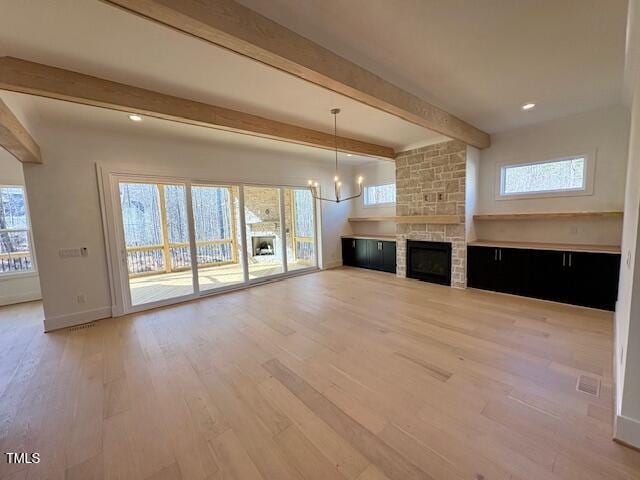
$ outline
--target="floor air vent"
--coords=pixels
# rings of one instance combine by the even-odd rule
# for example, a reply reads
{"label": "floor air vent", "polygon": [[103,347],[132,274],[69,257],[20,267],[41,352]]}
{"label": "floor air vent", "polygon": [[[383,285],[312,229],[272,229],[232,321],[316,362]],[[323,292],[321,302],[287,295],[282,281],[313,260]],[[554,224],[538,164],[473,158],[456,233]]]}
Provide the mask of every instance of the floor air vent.
{"label": "floor air vent", "polygon": [[96,325],[96,322],[89,322],[91,323],[87,323],[75,326],[68,328],[68,331],[76,331],[85,329],[93,327]]}
{"label": "floor air vent", "polygon": [[584,375],[580,375],[578,378],[576,389],[581,392],[590,395],[595,396],[599,396],[600,388],[600,380],[596,378]]}

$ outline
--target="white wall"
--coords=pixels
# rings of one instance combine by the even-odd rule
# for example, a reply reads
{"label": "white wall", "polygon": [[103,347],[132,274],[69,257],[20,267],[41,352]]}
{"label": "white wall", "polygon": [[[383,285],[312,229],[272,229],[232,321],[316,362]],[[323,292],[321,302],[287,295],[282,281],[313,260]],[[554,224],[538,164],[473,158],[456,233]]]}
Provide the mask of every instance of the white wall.
{"label": "white wall", "polygon": [[[25,174],[30,203],[39,264],[46,322],[51,325],[86,321],[106,315],[112,305],[111,301],[96,172],[96,162],[111,170],[144,172],[150,174],[185,177],[226,182],[303,185],[311,178],[331,180],[333,175],[333,163],[305,159],[304,152],[307,147],[290,146],[289,151],[299,151],[301,156],[260,148],[274,141],[248,138],[239,142],[236,134],[206,130],[200,138],[156,135],[134,135],[137,130],[125,131],[85,127],[79,122],[49,122],[39,130],[37,139],[45,155],[44,165],[25,165]],[[324,266],[340,263],[340,236],[348,227],[346,223],[350,208],[348,204],[323,204],[321,228]],[[59,249],[85,247],[89,248],[89,257],[59,258]],[[192,131],[193,127],[174,124],[173,132]],[[82,304],[77,303],[79,294],[84,294],[86,301]],[[254,147],[243,147],[242,141]],[[232,139],[231,144],[219,139]]]}
{"label": "white wall", "polygon": [[474,147],[468,146],[467,149],[466,170],[465,199],[465,234],[467,242],[477,240],[477,235],[473,216],[478,210],[480,158],[480,150]]}
{"label": "white wall", "polygon": [[[579,114],[508,132],[493,135],[491,147],[481,151],[478,191],[478,213],[596,211],[623,210],[624,201],[625,179],[629,124],[628,109],[618,106]],[[546,198],[497,200],[497,174],[500,164],[507,162],[523,162],[556,158],[569,155],[596,152],[595,180],[593,194],[573,197],[552,197]],[[498,240],[581,243],[616,245],[620,243],[622,227],[621,220],[567,222],[563,221],[525,222],[476,222],[476,232],[479,239]]]}
{"label": "white wall", "polygon": [[[8,276],[0,276],[0,306],[5,305],[22,302],[40,299],[41,297],[39,281],[37,273],[27,273]],[[6,151],[0,147],[0,185],[25,185],[22,164]]]}
{"label": "white wall", "polygon": [[[387,183],[395,183],[396,179],[395,172],[395,163],[381,160],[361,167],[353,168],[355,177],[362,175],[364,179],[363,186]],[[388,206],[364,207],[364,195],[354,200],[353,199],[351,217],[358,217],[385,216],[395,216],[396,213],[395,204]],[[391,222],[360,222],[350,224],[351,228],[353,234],[377,234],[396,235],[395,223]]]}
{"label": "white wall", "polygon": [[616,372],[616,426],[615,437],[627,443],[640,447],[640,358],[640,242],[638,242],[638,222],[640,199],[640,0],[630,1],[629,10],[627,60],[625,84],[631,88],[626,98],[631,104],[631,131],[628,156],[628,167],[625,198],[625,211],[622,241],[622,261],[616,319],[615,355],[614,364]]}

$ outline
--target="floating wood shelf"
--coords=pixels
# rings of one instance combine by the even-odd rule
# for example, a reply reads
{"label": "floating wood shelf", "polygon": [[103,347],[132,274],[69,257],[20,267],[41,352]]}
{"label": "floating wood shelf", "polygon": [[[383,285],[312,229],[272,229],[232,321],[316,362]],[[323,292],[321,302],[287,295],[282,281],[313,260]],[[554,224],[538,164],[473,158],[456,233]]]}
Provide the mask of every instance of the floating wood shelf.
{"label": "floating wood shelf", "polygon": [[504,241],[482,240],[468,242],[467,246],[478,246],[504,248],[513,248],[543,250],[565,251],[582,252],[607,253],[619,254],[621,250],[620,246],[612,245],[569,244],[567,243],[549,243],[527,242]]}
{"label": "floating wood shelf", "polygon": [[560,220],[565,219],[569,220],[576,219],[581,219],[616,218],[620,218],[624,215],[622,211],[583,211],[579,212],[561,212],[539,213],[518,213],[496,214],[477,214],[473,216],[474,220],[485,221],[500,221],[523,220]]}
{"label": "floating wood shelf", "polygon": [[355,217],[349,218],[349,222],[392,222],[400,224],[458,224],[462,223],[462,217],[457,215],[427,215],[423,216],[391,216],[369,217]]}
{"label": "floating wood shelf", "polygon": [[396,235],[384,234],[363,234],[357,233],[359,234],[352,234],[342,235],[341,238],[360,239],[368,239],[388,241],[396,241]]}

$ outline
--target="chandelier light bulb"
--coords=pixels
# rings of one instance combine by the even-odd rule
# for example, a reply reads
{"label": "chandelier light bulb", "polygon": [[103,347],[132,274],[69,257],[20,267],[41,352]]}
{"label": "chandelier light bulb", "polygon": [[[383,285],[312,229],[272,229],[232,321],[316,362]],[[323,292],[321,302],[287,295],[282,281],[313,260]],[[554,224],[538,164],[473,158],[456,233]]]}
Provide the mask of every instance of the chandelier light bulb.
{"label": "chandelier light bulb", "polygon": [[358,178],[358,183],[359,185],[362,184],[363,180],[363,178],[364,177],[360,176]]}
{"label": "chandelier light bulb", "polygon": [[319,185],[317,181],[314,183],[315,188],[316,187],[320,186]]}
{"label": "chandelier light bulb", "polygon": [[337,175],[335,176],[334,177],[334,182],[338,182],[339,178]]}
{"label": "chandelier light bulb", "polygon": [[311,186],[312,186],[313,182],[312,180],[308,180],[308,185]]}
{"label": "chandelier light bulb", "polygon": [[342,182],[338,182],[337,184],[339,188],[340,187],[342,186]]}

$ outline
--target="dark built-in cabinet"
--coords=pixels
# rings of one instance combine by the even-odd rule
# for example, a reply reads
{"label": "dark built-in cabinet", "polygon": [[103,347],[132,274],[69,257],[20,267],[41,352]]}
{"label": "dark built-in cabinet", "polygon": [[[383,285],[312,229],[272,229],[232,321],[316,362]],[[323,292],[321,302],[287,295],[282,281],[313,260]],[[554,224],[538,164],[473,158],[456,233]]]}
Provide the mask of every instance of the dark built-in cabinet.
{"label": "dark built-in cabinet", "polygon": [[483,289],[609,310],[614,310],[617,296],[620,261],[620,254],[565,251],[557,251],[481,246],[468,246],[468,287]]}
{"label": "dark built-in cabinet", "polygon": [[352,266],[394,273],[396,272],[396,243],[392,241],[358,238],[342,238],[342,250],[343,264],[347,266]]}

